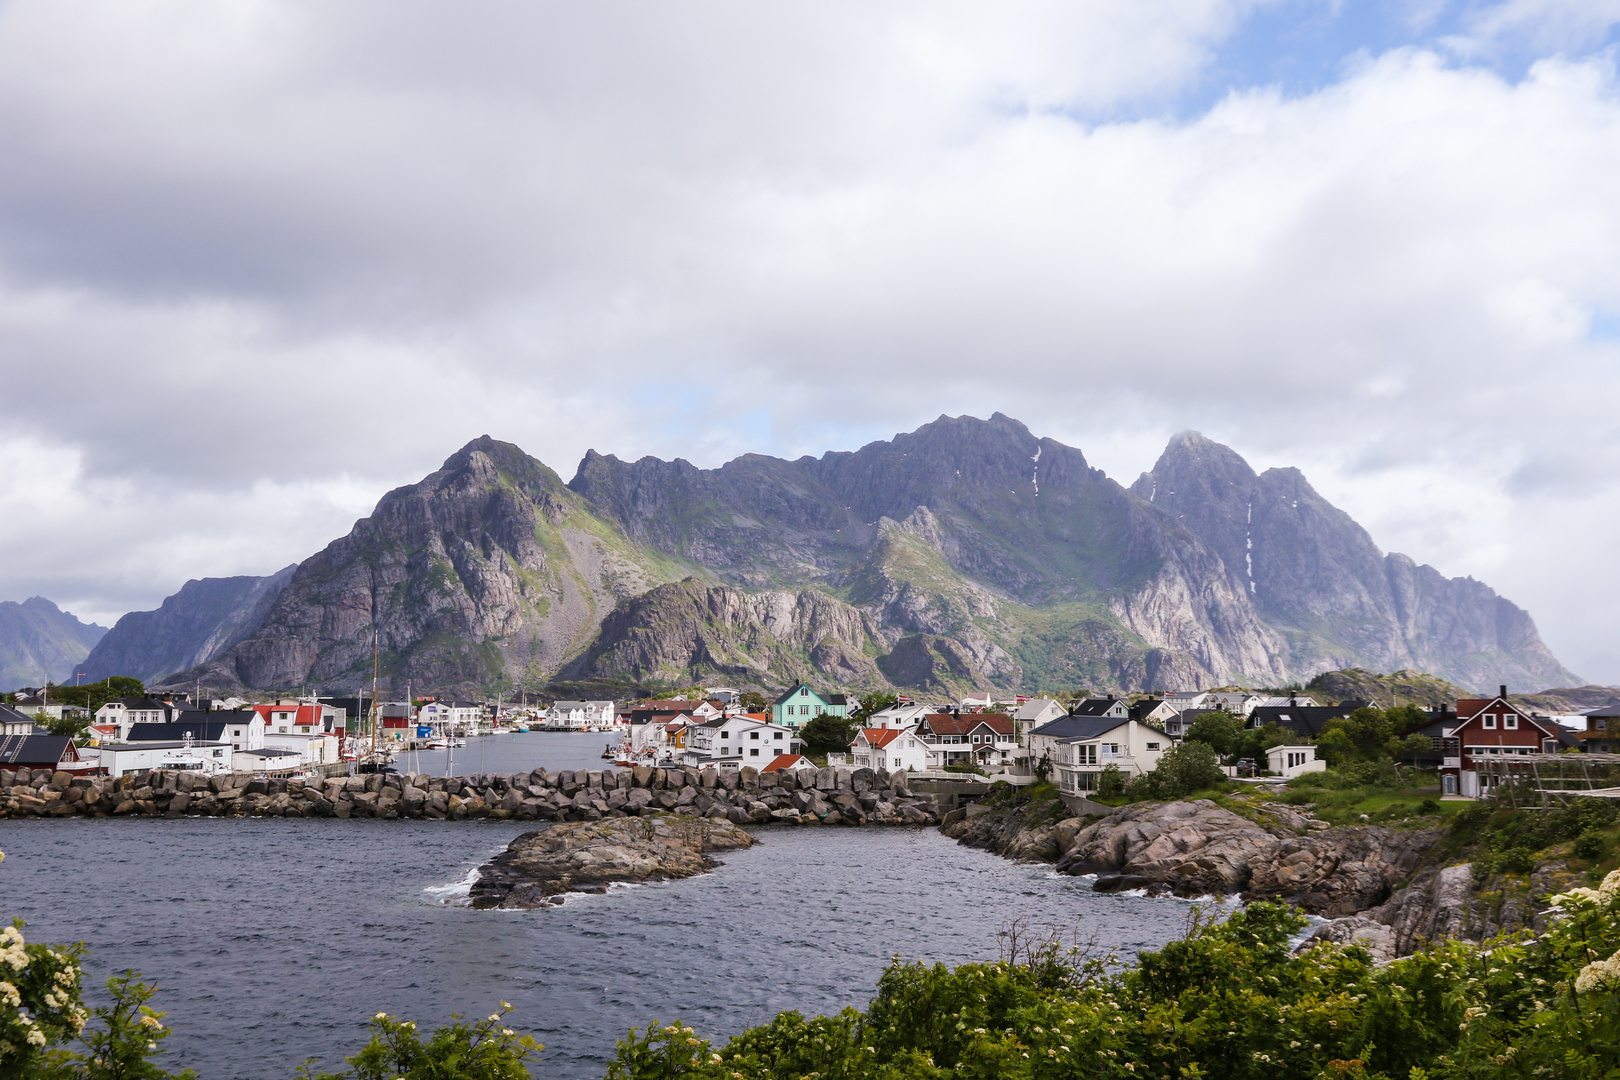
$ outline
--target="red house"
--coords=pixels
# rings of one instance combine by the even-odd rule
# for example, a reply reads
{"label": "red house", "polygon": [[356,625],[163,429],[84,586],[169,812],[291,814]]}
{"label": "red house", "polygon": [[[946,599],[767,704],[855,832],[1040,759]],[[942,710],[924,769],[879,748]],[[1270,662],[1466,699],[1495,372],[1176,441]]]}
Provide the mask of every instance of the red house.
{"label": "red house", "polygon": [[1507,686],[1501,686],[1498,696],[1487,699],[1462,699],[1457,702],[1457,723],[1443,732],[1461,756],[1444,758],[1441,773],[1443,794],[1478,798],[1490,795],[1492,787],[1506,775],[1530,769],[1529,755],[1558,752],[1561,745],[1552,721],[1538,719],[1507,701]]}

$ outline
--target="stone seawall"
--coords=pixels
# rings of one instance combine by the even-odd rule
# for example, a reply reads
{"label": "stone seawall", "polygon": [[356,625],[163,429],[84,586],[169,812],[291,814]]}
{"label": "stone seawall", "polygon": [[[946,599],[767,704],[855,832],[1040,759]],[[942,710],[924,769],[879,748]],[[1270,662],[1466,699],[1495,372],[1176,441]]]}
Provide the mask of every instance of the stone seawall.
{"label": "stone seawall", "polygon": [[76,778],[65,772],[30,771],[0,772],[0,817],[247,816],[423,818],[463,820],[469,818],[576,821],[666,813],[726,819],[735,824],[938,825],[938,803],[932,796],[911,793],[905,774],[866,769],[825,769],[760,773],[752,768],[639,768],[439,777],[418,774],[381,774],[323,779],[256,779],[246,773],[209,777],[185,771],[164,771],[116,778]]}

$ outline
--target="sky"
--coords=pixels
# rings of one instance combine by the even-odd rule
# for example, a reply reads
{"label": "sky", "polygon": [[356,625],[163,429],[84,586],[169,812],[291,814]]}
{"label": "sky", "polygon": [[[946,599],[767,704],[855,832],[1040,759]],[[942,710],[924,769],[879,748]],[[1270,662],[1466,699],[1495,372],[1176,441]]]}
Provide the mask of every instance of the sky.
{"label": "sky", "polygon": [[711,467],[745,451],[793,456],[856,447],[946,414],[1011,414],[1128,483],[1188,427],[1231,445],[1258,468],[1294,465],[1387,549],[1484,581],[1531,612],[1556,655],[1585,679],[1620,684],[1620,564],[1606,539],[1620,533],[1620,197],[1619,1],[1198,0],[935,2],[308,2],[0,0],[0,601],[42,594],[89,620],[154,606],[190,577],[275,572],[345,533],[388,488],[416,480],[481,433],[513,441],[569,478],[584,451],[683,458]]}

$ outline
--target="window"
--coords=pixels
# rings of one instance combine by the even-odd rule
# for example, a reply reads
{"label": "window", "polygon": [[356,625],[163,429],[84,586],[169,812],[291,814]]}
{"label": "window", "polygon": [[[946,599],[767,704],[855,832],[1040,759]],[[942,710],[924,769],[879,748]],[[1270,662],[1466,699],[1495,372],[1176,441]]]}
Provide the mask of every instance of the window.
{"label": "window", "polygon": [[1558,740],[1554,739],[1547,739],[1543,741],[1542,752],[1549,754],[1558,753]]}
{"label": "window", "polygon": [[779,741],[783,739],[783,732],[778,731],[773,733],[773,740]]}
{"label": "window", "polygon": [[750,739],[756,741],[759,739],[759,732],[757,730],[749,732]]}
{"label": "window", "polygon": [[1145,744],[1148,751],[1158,751],[1160,748],[1160,742],[1149,742]]}
{"label": "window", "polygon": [[725,731],[720,731],[720,739],[725,740],[729,738],[729,733]]}
{"label": "window", "polygon": [[1496,718],[1495,714],[1486,714],[1483,719],[1483,727],[1486,729],[1495,729],[1496,725]]}
{"label": "window", "polygon": [[1097,763],[1097,745],[1082,745],[1077,748],[1078,752],[1077,763],[1082,765],[1089,764],[1093,765]]}
{"label": "window", "polygon": [[1509,729],[1517,729],[1518,725],[1518,715],[1511,713],[1503,714],[1504,728]]}
{"label": "window", "polygon": [[758,757],[760,752],[758,748],[751,748],[749,752],[751,757]]}

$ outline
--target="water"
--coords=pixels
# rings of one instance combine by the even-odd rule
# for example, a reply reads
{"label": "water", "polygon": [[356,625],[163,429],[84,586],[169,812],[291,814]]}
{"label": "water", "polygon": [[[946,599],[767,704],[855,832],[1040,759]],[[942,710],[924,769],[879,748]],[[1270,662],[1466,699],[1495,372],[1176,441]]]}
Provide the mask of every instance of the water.
{"label": "water", "polygon": [[424,772],[433,776],[525,772],[544,767],[549,771],[612,768],[612,762],[601,756],[608,743],[617,744],[619,736],[615,734],[530,732],[468,737],[466,747],[447,750],[423,751],[401,754],[393,764],[397,772]]}
{"label": "water", "polygon": [[790,1007],[811,1015],[864,1004],[892,954],[952,963],[998,956],[998,933],[1017,917],[1038,928],[1057,927],[1127,953],[1160,944],[1184,930],[1188,907],[1178,900],[1093,894],[1086,882],[958,846],[932,829],[762,829],[757,847],[725,855],[726,865],[706,876],[572,898],[561,908],[522,912],[478,911],[445,903],[464,894],[471,870],[526,828],[519,823],[205,818],[162,821],[116,819],[0,822],[0,910],[27,919],[31,941],[86,941],[94,982],[131,966],[162,987],[155,1005],[169,1012],[168,1069],[191,1065],[206,1080],[286,1080],[308,1056],[330,1069],[365,1042],[364,1021],[379,1010],[432,1026],[456,1011],[485,1016],[504,998],[516,1007],[507,1022],[546,1043],[537,1077],[601,1078],[617,1037],[652,1020],[685,1020],[717,1042]]}

